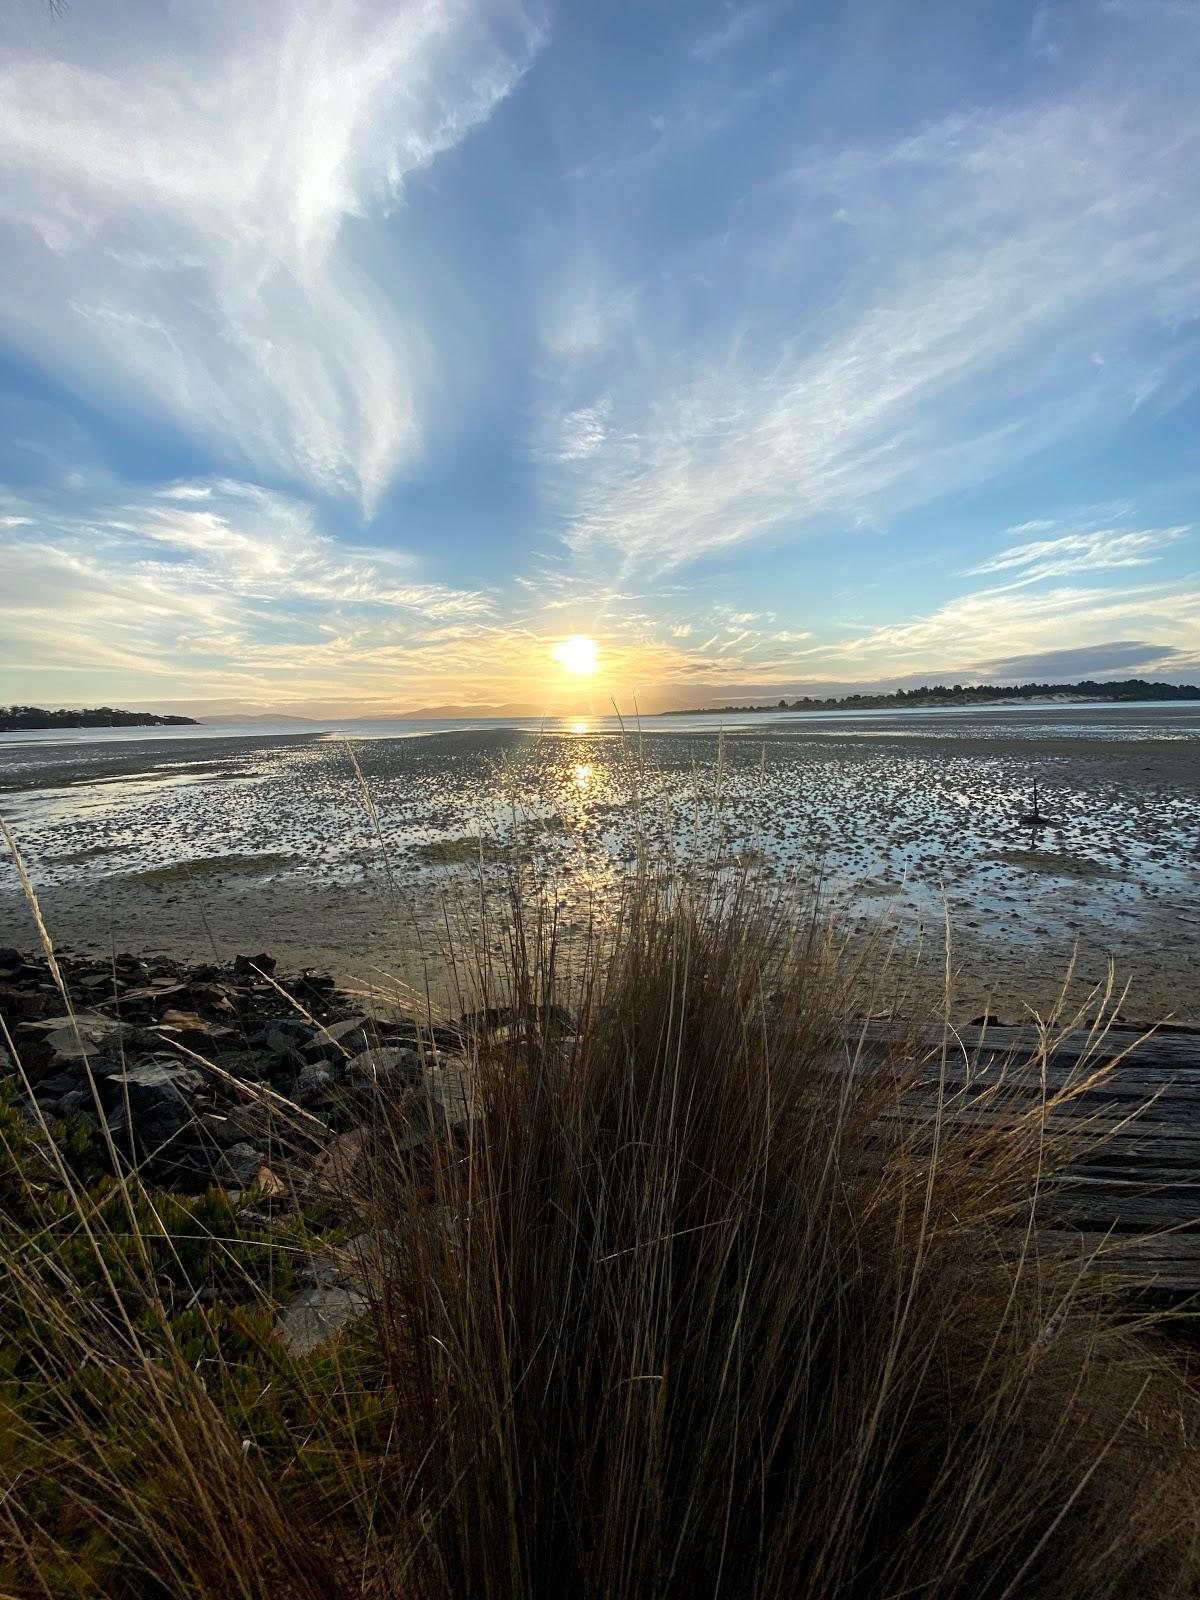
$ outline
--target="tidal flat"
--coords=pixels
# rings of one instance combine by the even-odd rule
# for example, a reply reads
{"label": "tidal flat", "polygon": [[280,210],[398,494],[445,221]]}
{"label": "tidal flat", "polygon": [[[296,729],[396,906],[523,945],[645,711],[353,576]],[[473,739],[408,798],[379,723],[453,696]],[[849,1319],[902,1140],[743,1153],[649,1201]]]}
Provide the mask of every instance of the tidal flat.
{"label": "tidal flat", "polygon": [[[459,914],[516,866],[527,885],[556,889],[565,933],[578,936],[639,857],[657,867],[712,861],[748,868],[801,898],[818,891],[857,939],[884,923],[923,984],[941,983],[946,917],[953,931],[954,1011],[965,1018],[989,1009],[1010,1021],[1049,1003],[1074,953],[1078,986],[1104,981],[1110,960],[1130,991],[1122,1011],[1136,1021],[1200,1020],[1200,715],[1195,707],[1072,707],[866,719],[762,717],[725,735],[659,718],[624,734],[581,718],[576,730],[450,729],[420,737],[259,736],[0,746],[0,811],[17,837],[54,938],[76,950],[158,952],[182,959],[226,959],[241,949],[269,949],[290,967],[317,964],[349,978],[397,973],[418,982],[439,950],[449,904]],[[12,861],[0,860],[0,943],[31,947],[36,933]],[[1041,826],[1026,825],[1036,782]]]}

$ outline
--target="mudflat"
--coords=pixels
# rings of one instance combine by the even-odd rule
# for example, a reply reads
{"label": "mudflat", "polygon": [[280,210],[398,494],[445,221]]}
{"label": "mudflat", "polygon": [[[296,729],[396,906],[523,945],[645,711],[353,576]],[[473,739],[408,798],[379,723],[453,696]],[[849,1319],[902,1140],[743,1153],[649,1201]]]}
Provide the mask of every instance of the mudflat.
{"label": "mudflat", "polygon": [[[635,861],[745,865],[791,894],[821,893],[855,939],[884,923],[898,934],[899,962],[923,989],[941,984],[946,916],[952,929],[956,1015],[993,1011],[1010,1021],[1049,1005],[1072,958],[1077,990],[1104,980],[1110,961],[1130,991],[1122,1010],[1134,1019],[1200,1021],[1200,719],[1193,707],[1107,708],[1016,714],[761,721],[726,736],[666,727],[623,735],[582,723],[579,733],[451,729],[419,738],[238,737],[0,746],[0,811],[14,830],[54,938],[79,950],[157,951],[182,959],[225,959],[242,949],[271,949],[289,967],[314,963],[347,978],[396,976],[419,985],[443,963],[447,910],[461,920],[516,867],[527,884],[556,888],[567,934],[578,933]],[[36,932],[13,863],[0,859],[0,944],[32,945]],[[1039,826],[1027,824],[1036,783]]]}

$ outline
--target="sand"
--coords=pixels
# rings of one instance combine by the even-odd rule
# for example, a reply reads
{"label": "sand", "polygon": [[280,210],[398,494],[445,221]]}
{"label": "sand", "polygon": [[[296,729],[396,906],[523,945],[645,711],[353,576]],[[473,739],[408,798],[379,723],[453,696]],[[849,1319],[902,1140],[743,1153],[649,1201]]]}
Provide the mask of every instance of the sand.
{"label": "sand", "polygon": [[[642,848],[655,863],[724,851],[779,884],[818,885],[859,938],[885,920],[927,989],[941,979],[944,902],[953,923],[956,1015],[992,1010],[1010,1021],[1049,1004],[1075,949],[1079,983],[1103,982],[1110,961],[1131,989],[1123,1011],[1134,1019],[1200,1021],[1200,732],[1195,711],[1166,709],[1098,715],[919,718],[870,723],[770,723],[720,742],[709,733],[650,732],[638,738],[487,731],[356,741],[353,748],[376,810],[370,815],[345,741],[310,736],[0,748],[0,810],[17,834],[55,938],[78,949],[155,951],[189,959],[267,947],[289,967],[313,963],[345,977],[397,972],[411,983],[436,961],[445,902],[469,904],[516,860],[529,883],[559,887],[566,924],[579,926]],[[11,862],[0,863],[0,944],[31,945],[35,933]],[[1045,827],[1022,827],[1036,779]]]}

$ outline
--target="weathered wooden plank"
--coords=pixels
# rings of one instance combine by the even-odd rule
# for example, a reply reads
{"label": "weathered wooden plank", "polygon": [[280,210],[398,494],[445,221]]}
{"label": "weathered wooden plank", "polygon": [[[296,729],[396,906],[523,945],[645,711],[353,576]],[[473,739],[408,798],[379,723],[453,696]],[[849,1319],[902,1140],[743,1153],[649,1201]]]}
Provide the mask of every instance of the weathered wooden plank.
{"label": "weathered wooden plank", "polygon": [[[936,1030],[907,1034],[884,1023],[846,1036],[849,1057],[865,1042],[866,1069],[912,1071],[899,1105],[883,1114],[887,1125],[928,1130],[940,1118],[949,1137],[977,1132],[982,1136],[1030,1125],[1044,1095],[1073,1091],[1046,1106],[1046,1133],[1078,1141],[1068,1170],[1048,1176],[1038,1199],[1037,1249],[1065,1252],[1090,1270],[1108,1271],[1138,1290],[1175,1297],[1200,1294],[1200,1032],[1172,1032],[1139,1042],[1127,1032],[1092,1042],[1083,1034],[1059,1042],[1047,1064],[1028,1064],[1042,1042],[1035,1028],[964,1029],[942,1059],[942,1034]],[[1092,1067],[1115,1062],[1097,1081],[1078,1087]]]}
{"label": "weathered wooden plank", "polygon": [[[1091,1039],[1082,1031],[1052,1041],[1051,1061],[1065,1067],[1087,1054],[1102,1062],[1126,1055],[1132,1064],[1164,1071],[1200,1068],[1200,1032],[1159,1032],[1144,1038],[1135,1033],[1119,1032]],[[947,1046],[950,1055],[961,1060],[963,1052],[992,1057],[1011,1056],[1028,1058],[1041,1052],[1043,1041],[1036,1027],[962,1027],[948,1037]],[[914,1055],[941,1051],[944,1037],[941,1028],[912,1028],[888,1022],[872,1022],[847,1028],[845,1038],[851,1049],[860,1042],[892,1052],[908,1048]]]}

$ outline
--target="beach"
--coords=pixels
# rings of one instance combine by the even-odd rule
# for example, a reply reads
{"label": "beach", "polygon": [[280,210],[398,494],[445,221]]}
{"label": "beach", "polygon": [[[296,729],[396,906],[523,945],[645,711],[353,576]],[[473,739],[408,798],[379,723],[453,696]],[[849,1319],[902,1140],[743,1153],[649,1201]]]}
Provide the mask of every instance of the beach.
{"label": "beach", "polygon": [[[162,953],[181,960],[227,959],[239,951],[268,949],[290,968],[315,965],[343,976],[421,984],[442,959],[448,911],[469,917],[483,886],[499,890],[514,869],[528,886],[555,891],[566,935],[578,935],[639,858],[657,869],[719,858],[725,870],[748,869],[803,903],[817,893],[854,940],[883,928],[897,944],[896,964],[929,992],[942,983],[947,917],[952,934],[953,1012],[964,1020],[989,1011],[1011,1021],[1050,1005],[1073,958],[1077,991],[1105,981],[1111,961],[1130,1021],[1200,1020],[1200,712],[1194,707],[1069,706],[884,716],[757,716],[721,730],[714,719],[653,718],[623,733],[613,719],[585,719],[552,728],[445,724],[405,738],[386,726],[311,733],[201,731],[0,743],[0,811],[16,836],[52,936],[65,948]],[[37,934],[12,861],[0,861],[0,944],[32,948]],[[1040,826],[1028,825],[1036,782]]]}

